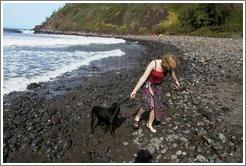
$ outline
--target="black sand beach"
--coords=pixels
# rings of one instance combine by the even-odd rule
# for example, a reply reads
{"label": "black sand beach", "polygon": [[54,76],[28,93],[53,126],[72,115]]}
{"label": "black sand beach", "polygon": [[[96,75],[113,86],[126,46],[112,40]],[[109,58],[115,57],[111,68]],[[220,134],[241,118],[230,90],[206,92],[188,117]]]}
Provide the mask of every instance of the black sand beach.
{"label": "black sand beach", "polygon": [[[130,42],[138,42],[145,50],[137,54],[133,52],[121,57],[108,58],[101,61],[94,62],[84,70],[87,74],[82,73],[72,77],[61,78],[55,81],[31,85],[31,91],[25,92],[14,92],[4,96],[3,101],[3,146],[4,162],[11,163],[28,162],[91,163],[114,162],[118,163],[127,162],[134,162],[139,150],[144,149],[149,151],[153,155],[152,162],[163,163],[177,162],[188,163],[192,162],[227,163],[234,163],[243,162],[243,56],[242,39],[228,39],[180,36],[114,36],[126,39]],[[160,57],[167,52],[177,55],[178,65],[176,72],[181,85],[180,89],[176,90],[170,78],[164,80],[163,87],[164,101],[168,106],[164,120],[156,126],[157,134],[151,133],[145,126],[147,116],[142,119],[140,130],[132,130],[133,115],[139,106],[140,94],[136,98],[122,105],[115,138],[103,131],[101,127],[96,128],[94,135],[90,135],[90,110],[95,105],[109,106],[114,101],[118,101],[128,97],[150,60]]]}

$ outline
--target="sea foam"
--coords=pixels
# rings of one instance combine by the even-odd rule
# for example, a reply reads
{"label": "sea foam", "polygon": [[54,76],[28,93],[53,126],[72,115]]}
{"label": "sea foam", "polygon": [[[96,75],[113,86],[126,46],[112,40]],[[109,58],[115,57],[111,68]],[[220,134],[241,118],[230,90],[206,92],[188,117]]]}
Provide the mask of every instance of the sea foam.
{"label": "sea foam", "polygon": [[[4,37],[3,40],[3,44],[5,47],[18,46],[27,46],[34,47],[36,46],[41,47],[54,46],[59,47],[73,45],[80,45],[99,44],[112,44],[125,43],[125,40],[121,39],[112,38],[92,37],[77,36],[69,35],[55,35],[39,34],[34,35],[37,37],[32,37],[12,36]],[[26,33],[32,33],[28,31],[27,31]]]}
{"label": "sea foam", "polygon": [[43,82],[52,80],[58,76],[59,76],[67,72],[70,72],[77,69],[81,66],[88,65],[93,61],[98,60],[109,57],[113,57],[125,55],[123,51],[119,49],[114,49],[116,50],[97,52],[79,52],[76,54],[82,54],[83,58],[81,61],[74,61],[76,60],[70,61],[72,62],[68,64],[64,64],[57,69],[52,71],[48,71],[37,76],[29,77],[29,78],[21,76],[12,78],[9,78],[5,80],[3,80],[3,93],[6,94],[10,93],[12,91],[23,91],[27,90],[27,85],[34,82]]}

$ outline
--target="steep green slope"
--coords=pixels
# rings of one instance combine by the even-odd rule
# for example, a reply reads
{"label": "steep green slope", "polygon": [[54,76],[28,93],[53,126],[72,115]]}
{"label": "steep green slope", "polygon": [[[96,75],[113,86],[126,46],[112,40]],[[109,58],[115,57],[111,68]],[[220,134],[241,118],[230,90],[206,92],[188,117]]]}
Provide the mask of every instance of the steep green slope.
{"label": "steep green slope", "polygon": [[36,27],[35,30],[48,30],[71,31],[78,31],[102,33],[119,34],[184,34],[220,36],[230,36],[235,34],[239,34],[242,32],[243,20],[243,8],[242,4],[123,4],[72,4],[70,3],[51,15],[42,25]]}

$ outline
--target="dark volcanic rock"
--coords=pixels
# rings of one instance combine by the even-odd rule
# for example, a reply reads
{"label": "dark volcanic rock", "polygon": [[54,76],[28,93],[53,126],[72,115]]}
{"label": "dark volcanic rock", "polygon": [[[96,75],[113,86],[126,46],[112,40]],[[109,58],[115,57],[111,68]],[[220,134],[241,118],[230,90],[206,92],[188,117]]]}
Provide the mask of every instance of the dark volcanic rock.
{"label": "dark volcanic rock", "polygon": [[[146,162],[234,162],[242,162],[243,155],[242,97],[242,49],[240,49],[240,40],[191,37],[164,36],[158,37],[124,36],[129,40],[138,42],[145,46],[145,51],[135,55],[135,50],[129,51],[126,56],[94,62],[87,70],[86,76],[78,71],[76,77],[62,77],[57,80],[39,84],[30,84],[28,88],[33,91],[19,92],[14,92],[4,96],[3,101],[3,152],[4,162],[50,162],[55,163],[68,162],[85,163],[102,162],[137,162],[142,158]],[[139,93],[135,99],[127,102],[121,106],[121,114],[118,120],[115,137],[111,137],[110,133],[104,133],[103,126],[95,131],[94,135],[90,135],[90,110],[94,105],[109,106],[115,101],[120,101],[128,97],[149,62],[153,59],[158,58],[169,51],[177,56],[178,62],[176,72],[181,84],[181,89],[176,90],[170,78],[165,79],[162,85],[164,100],[167,108],[164,120],[155,126],[157,130],[156,134],[151,133],[145,126],[148,115],[144,115],[140,124],[140,129],[135,131],[131,128],[134,112],[139,108],[140,98]],[[106,70],[109,65],[111,70]],[[148,150],[149,154],[144,150]]]}
{"label": "dark volcanic rock", "polygon": [[27,88],[28,90],[32,90],[38,88],[42,87],[41,86],[40,84],[36,83],[32,83],[28,85]]}

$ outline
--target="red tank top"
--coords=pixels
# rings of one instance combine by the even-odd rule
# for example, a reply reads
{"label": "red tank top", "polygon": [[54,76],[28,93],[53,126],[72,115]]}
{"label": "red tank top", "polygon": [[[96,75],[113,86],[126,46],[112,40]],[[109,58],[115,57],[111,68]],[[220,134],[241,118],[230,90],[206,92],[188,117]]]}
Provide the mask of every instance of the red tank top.
{"label": "red tank top", "polygon": [[161,83],[162,79],[163,81],[164,76],[165,76],[163,71],[157,71],[156,68],[156,60],[155,62],[155,70],[152,70],[149,76],[149,79],[150,83],[157,84]]}

